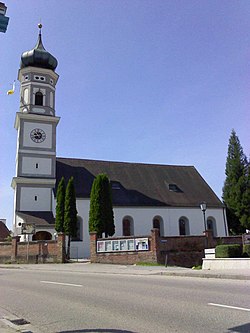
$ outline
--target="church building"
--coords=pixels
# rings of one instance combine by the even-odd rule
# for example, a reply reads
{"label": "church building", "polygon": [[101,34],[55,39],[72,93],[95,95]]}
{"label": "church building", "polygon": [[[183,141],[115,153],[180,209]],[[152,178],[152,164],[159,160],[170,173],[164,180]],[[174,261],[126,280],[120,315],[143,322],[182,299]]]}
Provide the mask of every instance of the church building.
{"label": "church building", "polygon": [[[22,54],[18,78],[20,82],[20,110],[16,113],[15,126],[17,133],[16,174],[12,181],[12,187],[14,191],[14,214],[13,229],[16,234],[21,236],[21,240],[55,239],[57,235],[54,226],[55,220],[56,188],[62,176],[67,180],[73,175],[77,199],[78,225],[77,237],[71,242],[71,257],[80,258],[88,258],[90,254],[90,244],[88,224],[91,186],[95,177],[101,173],[106,173],[111,182],[115,225],[115,236],[148,236],[153,227],[159,228],[161,236],[202,235],[205,229],[212,229],[214,236],[228,236],[227,224],[224,205],[193,166],[182,166],[118,162],[68,158],[60,158],[56,156],[56,130],[60,119],[55,111],[56,86],[59,75],[55,72],[58,60],[45,49],[42,42],[41,31],[42,26],[38,25],[40,29],[36,47]],[[205,210],[200,207],[200,203],[206,203]]]}

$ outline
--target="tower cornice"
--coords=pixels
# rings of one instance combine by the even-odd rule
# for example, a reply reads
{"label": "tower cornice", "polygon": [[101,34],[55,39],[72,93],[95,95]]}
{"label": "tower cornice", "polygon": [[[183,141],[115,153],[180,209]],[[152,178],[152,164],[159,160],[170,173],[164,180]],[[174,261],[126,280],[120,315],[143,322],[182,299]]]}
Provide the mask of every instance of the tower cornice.
{"label": "tower cornice", "polygon": [[39,185],[44,185],[55,186],[56,180],[56,179],[35,178],[17,177],[13,177],[11,185],[12,188],[14,189],[18,183],[19,184],[34,185],[34,186]]}
{"label": "tower cornice", "polygon": [[60,117],[53,116],[41,115],[36,114],[28,113],[17,112],[16,114],[15,123],[14,125],[15,129],[18,129],[20,122],[21,119],[25,120],[29,120],[34,121],[32,120],[38,121],[54,123],[58,124]]}
{"label": "tower cornice", "polygon": [[25,67],[18,70],[18,79],[21,83],[22,75],[23,75],[27,73],[31,73],[33,72],[37,73],[38,72],[44,74],[50,75],[55,80],[55,84],[57,83],[59,76],[57,73],[50,69],[37,67],[31,66],[27,67]]}

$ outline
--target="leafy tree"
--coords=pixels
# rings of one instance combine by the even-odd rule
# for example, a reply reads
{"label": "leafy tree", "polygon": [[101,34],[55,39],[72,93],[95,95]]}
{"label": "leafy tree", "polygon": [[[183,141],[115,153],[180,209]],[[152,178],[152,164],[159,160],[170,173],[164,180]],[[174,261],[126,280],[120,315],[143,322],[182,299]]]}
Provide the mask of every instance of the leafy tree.
{"label": "leafy tree", "polygon": [[58,232],[64,232],[64,214],[65,196],[65,182],[64,177],[62,177],[58,185],[56,196],[56,211],[55,226],[55,230]]}
{"label": "leafy tree", "polygon": [[[226,177],[224,184],[222,197],[225,204],[227,208],[227,213],[229,228],[232,233],[236,234],[244,232],[243,225],[245,226],[245,221],[244,224],[240,223],[246,218],[242,219],[243,202],[246,200],[247,174],[247,166],[248,164],[247,159],[243,152],[243,150],[238,137],[233,129],[231,135],[229,141],[227,158],[225,171]],[[247,211],[246,206],[243,211]]]}
{"label": "leafy tree", "polygon": [[101,233],[105,233],[105,237],[112,236],[115,232],[114,218],[113,211],[112,201],[111,190],[110,182],[106,174],[99,174],[95,179],[92,185],[91,193],[90,198],[89,224],[89,231],[96,231],[99,238],[103,234]]}
{"label": "leafy tree", "polygon": [[77,218],[76,199],[73,176],[71,177],[68,182],[66,189],[65,198],[64,219],[64,230],[66,235],[68,235],[67,257],[67,259],[70,259],[70,245],[71,237],[76,237],[77,229]]}

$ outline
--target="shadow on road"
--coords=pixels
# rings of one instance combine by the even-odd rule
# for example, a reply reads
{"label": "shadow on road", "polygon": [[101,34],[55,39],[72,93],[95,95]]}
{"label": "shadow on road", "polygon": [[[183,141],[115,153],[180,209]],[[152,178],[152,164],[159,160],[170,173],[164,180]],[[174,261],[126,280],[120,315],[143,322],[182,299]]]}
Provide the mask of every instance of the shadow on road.
{"label": "shadow on road", "polygon": [[110,329],[81,329],[79,330],[71,330],[56,332],[59,333],[137,333],[135,332],[134,332],[126,330]]}
{"label": "shadow on road", "polygon": [[228,329],[228,333],[230,332],[239,333],[249,333],[250,331],[250,323],[248,323],[238,326],[233,327]]}

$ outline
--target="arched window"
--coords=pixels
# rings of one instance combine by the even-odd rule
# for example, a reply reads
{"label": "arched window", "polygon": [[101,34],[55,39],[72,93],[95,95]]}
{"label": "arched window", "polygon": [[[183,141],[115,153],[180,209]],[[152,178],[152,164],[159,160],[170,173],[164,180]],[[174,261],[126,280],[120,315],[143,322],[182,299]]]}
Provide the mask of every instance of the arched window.
{"label": "arched window", "polygon": [[179,234],[182,235],[188,235],[190,234],[189,227],[189,222],[187,218],[185,217],[181,217],[179,220]]}
{"label": "arched window", "polygon": [[216,223],[215,219],[212,217],[208,217],[207,220],[207,229],[212,231],[212,234],[214,237],[217,236],[217,232]]}
{"label": "arched window", "polygon": [[153,228],[156,228],[160,230],[160,236],[163,236],[164,235],[164,231],[163,220],[161,216],[155,216],[153,219]]}
{"label": "arched window", "polygon": [[134,234],[134,225],[132,217],[128,216],[124,217],[122,222],[123,232],[123,236],[130,236]]}
{"label": "arched window", "polygon": [[37,105],[42,106],[43,104],[43,95],[39,90],[37,93],[36,91],[35,98],[35,105]]}

